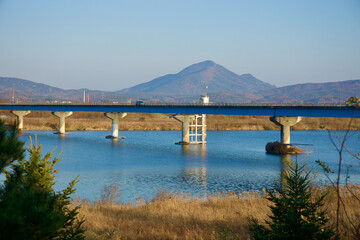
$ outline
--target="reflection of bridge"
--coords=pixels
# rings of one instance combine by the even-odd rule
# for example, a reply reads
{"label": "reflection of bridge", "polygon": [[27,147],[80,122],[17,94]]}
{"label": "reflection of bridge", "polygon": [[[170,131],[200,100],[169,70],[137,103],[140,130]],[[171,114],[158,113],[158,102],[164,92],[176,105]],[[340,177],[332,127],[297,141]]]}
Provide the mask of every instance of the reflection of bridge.
{"label": "reflection of bridge", "polygon": [[200,143],[205,144],[206,129],[205,114],[226,115],[242,115],[265,116],[270,116],[270,120],[281,126],[281,141],[286,144],[290,144],[290,127],[300,121],[302,117],[317,117],[360,118],[360,111],[355,112],[356,108],[348,106],[312,105],[275,105],[265,104],[261,105],[237,104],[210,104],[205,102],[202,104],[125,104],[120,105],[92,104],[0,104],[0,110],[9,110],[17,116],[20,130],[23,126],[23,117],[32,111],[50,111],[59,118],[59,134],[65,134],[65,118],[75,112],[104,112],[106,116],[112,119],[112,123],[113,129],[112,138],[118,138],[118,123],[120,119],[126,116],[126,113],[164,113],[173,114],[176,119],[182,122],[182,144]]}

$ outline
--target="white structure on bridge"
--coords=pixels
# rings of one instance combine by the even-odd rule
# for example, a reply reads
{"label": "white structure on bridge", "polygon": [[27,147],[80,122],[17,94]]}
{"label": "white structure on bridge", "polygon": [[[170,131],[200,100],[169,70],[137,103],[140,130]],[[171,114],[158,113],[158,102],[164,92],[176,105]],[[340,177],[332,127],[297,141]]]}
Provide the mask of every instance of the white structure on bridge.
{"label": "white structure on bridge", "polygon": [[[175,143],[178,144],[186,145],[189,144],[205,144],[206,142],[206,115],[204,114],[199,114],[191,115],[185,114],[187,115],[177,115],[173,116],[174,118],[182,123],[182,141]],[[205,92],[205,95],[201,95],[200,100],[203,105],[205,105],[209,104],[209,98]],[[207,91],[207,86],[206,88],[206,93]]]}
{"label": "white structure on bridge", "polygon": [[174,118],[182,123],[182,141],[181,141],[175,144],[185,144],[183,145],[191,144],[205,144],[206,142],[206,116],[207,115],[204,114],[200,115],[178,115],[174,116]]}

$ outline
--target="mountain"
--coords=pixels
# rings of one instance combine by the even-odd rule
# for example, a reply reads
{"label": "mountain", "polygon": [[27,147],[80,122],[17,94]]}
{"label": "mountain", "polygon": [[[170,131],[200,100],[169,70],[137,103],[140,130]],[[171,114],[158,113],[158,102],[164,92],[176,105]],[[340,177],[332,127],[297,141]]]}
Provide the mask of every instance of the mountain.
{"label": "mountain", "polygon": [[4,92],[7,90],[15,90],[19,92],[28,93],[30,93],[36,95],[45,95],[43,94],[50,95],[64,93],[64,90],[62,89],[39,83],[37,83],[27,80],[16,78],[12,78],[0,77],[0,92]]}
{"label": "mountain", "polygon": [[322,83],[311,83],[299,84],[276,88],[274,89],[260,91],[256,94],[262,97],[255,102],[294,102],[298,103],[300,102],[325,103],[336,103],[343,102],[351,96],[359,96],[360,90],[360,80],[349,80],[347,81],[332,82]]}
{"label": "mountain", "polygon": [[0,98],[12,99],[12,97],[19,100],[34,101],[77,101],[79,102],[83,100],[83,95],[84,91],[91,96],[91,100],[94,101],[94,100],[99,101],[105,94],[112,100],[115,94],[118,99],[118,94],[103,91],[84,89],[77,89],[65,90],[60,88],[54,87],[44,84],[22,79],[16,78],[0,77]]}
{"label": "mountain", "polygon": [[254,93],[261,90],[265,90],[275,88],[274,86],[259,80],[250,74],[238,75],[219,65],[209,60],[195,64],[194,64],[184,69],[176,74],[170,74],[163,76],[142,84],[137,85],[133,87],[119,91],[119,93],[148,93],[164,95],[179,96],[199,96],[205,92],[205,86],[208,86],[209,93],[224,92],[249,93]]}
{"label": "mountain", "polygon": [[66,90],[27,80],[15,78],[0,77],[0,102],[8,102],[14,97],[15,100],[32,102],[43,101],[51,102],[56,101],[60,101],[83,102],[83,91],[90,95],[90,102],[100,102],[111,103],[115,102],[124,103],[131,99],[132,102],[141,99],[147,102],[186,103],[192,103],[198,101],[200,95],[204,94],[205,90],[205,86],[208,86],[208,93],[211,102],[246,103],[330,103],[336,104],[345,102],[350,96],[359,96],[360,90],[360,80],[352,80],[335,82],[319,83],[309,83],[292,85],[278,88],[274,86],[259,80],[250,74],[238,75],[211,61],[205,61],[190,66],[176,74],[169,74],[145,83],[137,85],[131,88],[113,92],[84,89],[76,89]]}

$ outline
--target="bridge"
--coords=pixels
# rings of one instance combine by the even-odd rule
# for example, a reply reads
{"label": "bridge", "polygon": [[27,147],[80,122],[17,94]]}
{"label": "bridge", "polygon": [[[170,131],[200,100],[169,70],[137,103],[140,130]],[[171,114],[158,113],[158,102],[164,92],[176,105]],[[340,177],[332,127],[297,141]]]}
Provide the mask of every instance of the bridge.
{"label": "bridge", "polygon": [[50,111],[59,118],[59,129],[58,133],[65,134],[65,118],[75,112],[104,112],[104,115],[112,120],[112,135],[108,136],[110,138],[118,138],[118,128],[119,120],[127,115],[125,113],[162,113],[173,114],[175,119],[182,123],[182,140],[179,144],[204,144],[206,136],[206,114],[221,115],[241,115],[264,116],[269,116],[270,120],[281,127],[281,142],[285,144],[290,144],[290,127],[294,125],[301,120],[301,117],[325,117],[348,118],[360,118],[360,111],[356,111],[356,106],[334,105],[284,105],[262,104],[258,105],[248,104],[212,104],[202,98],[203,103],[199,104],[102,104],[0,104],[0,110],[9,110],[17,116],[19,129],[23,129],[23,117],[32,111]]}
{"label": "bridge", "polygon": [[[349,118],[353,117],[355,107],[342,105],[285,105],[263,104],[212,104],[140,104],[139,105],[133,104],[0,104],[0,110],[23,111],[57,111],[64,112],[68,111],[77,112],[120,112],[143,113],[159,113],[182,114],[203,114],[226,115],[242,115],[265,116],[290,116],[313,117],[328,117]],[[356,118],[360,118],[360,114],[358,111],[354,117]]]}

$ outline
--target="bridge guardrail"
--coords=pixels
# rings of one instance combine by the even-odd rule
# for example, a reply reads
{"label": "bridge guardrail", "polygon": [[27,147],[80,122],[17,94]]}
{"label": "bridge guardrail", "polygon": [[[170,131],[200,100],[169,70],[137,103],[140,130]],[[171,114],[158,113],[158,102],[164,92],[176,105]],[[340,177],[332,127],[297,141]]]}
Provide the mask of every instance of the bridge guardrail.
{"label": "bridge guardrail", "polygon": [[114,106],[134,106],[138,107],[147,106],[159,106],[163,107],[170,106],[168,107],[191,106],[199,106],[203,107],[205,106],[214,107],[220,106],[238,107],[236,106],[242,107],[246,106],[247,107],[349,107],[344,104],[303,104],[285,103],[281,104],[275,103],[210,103],[206,104],[190,103],[173,103],[175,104],[167,103],[143,103],[138,105],[134,103],[135,104],[123,103],[119,104],[111,103],[85,103],[87,104],[81,103],[0,103],[0,105],[30,105],[28,106],[37,105],[49,105],[64,106],[75,106],[73,105],[86,106],[88,105],[93,106],[107,106],[105,105]]}

